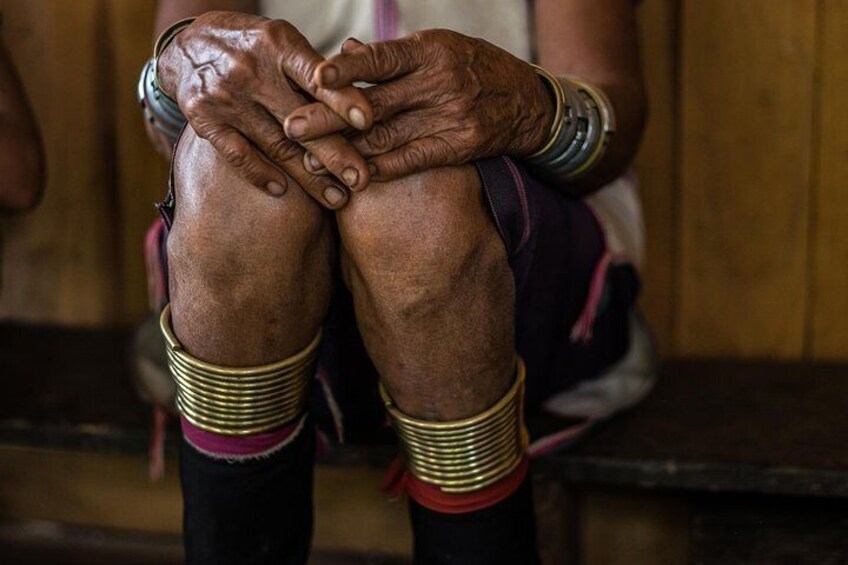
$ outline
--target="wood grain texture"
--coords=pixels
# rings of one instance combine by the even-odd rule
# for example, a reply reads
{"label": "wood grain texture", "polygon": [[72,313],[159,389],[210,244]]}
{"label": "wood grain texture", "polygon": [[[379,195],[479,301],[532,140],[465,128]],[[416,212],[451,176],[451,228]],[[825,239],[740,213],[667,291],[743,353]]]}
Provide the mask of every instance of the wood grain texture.
{"label": "wood grain texture", "polygon": [[679,311],[675,330],[677,354],[755,356],[790,358],[801,356],[804,338],[807,273],[807,245],[815,40],[815,2],[804,0],[771,1],[767,0],[685,0],[683,6],[681,163],[682,173],[682,203],[680,213]]}
{"label": "wood grain texture", "polygon": [[640,193],[643,201],[646,231],[646,254],[647,258],[641,304],[656,336],[662,353],[673,352],[672,331],[672,317],[674,309],[674,236],[676,195],[675,176],[675,135],[677,119],[676,81],[677,71],[676,20],[677,0],[644,0],[639,9],[640,35],[643,67],[650,105],[650,116],[643,142],[635,163],[640,179]]}
{"label": "wood grain texture", "polygon": [[[0,521],[35,520],[163,533],[180,533],[182,512],[176,457],[167,457],[165,478],[157,483],[148,479],[146,458],[142,455],[127,455],[21,448],[2,446],[0,450],[0,501]],[[412,545],[405,503],[388,503],[378,487],[385,470],[366,467],[331,467],[317,466],[315,476],[315,495],[316,519],[313,546],[316,550],[367,552],[408,556]]]}
{"label": "wood grain texture", "polygon": [[108,2],[110,39],[113,51],[113,69],[115,146],[114,151],[116,171],[116,213],[121,221],[117,227],[116,237],[120,243],[120,264],[115,266],[122,282],[121,289],[122,319],[135,322],[147,309],[147,283],[143,259],[143,241],[146,230],[157,215],[153,203],[163,199],[167,189],[168,164],[153,148],[144,131],[142,117],[134,94],[139,71],[151,53],[155,10],[155,2],[124,2]]}
{"label": "wood grain texture", "polygon": [[815,197],[814,253],[811,352],[816,359],[843,360],[848,359],[848,95],[848,0],[823,0],[821,52],[821,109],[820,113],[817,168],[815,177],[819,185],[813,188]]}
{"label": "wood grain texture", "polygon": [[109,104],[104,98],[104,59],[110,53],[104,42],[102,0],[50,1],[2,0],[0,7],[4,17],[4,39],[21,74],[43,134],[47,158],[48,180],[44,201],[38,210],[29,216],[4,223],[5,247],[3,293],[0,299],[0,316],[37,321],[47,320],[83,324],[92,324],[113,321],[119,309],[119,294],[114,292],[118,282],[114,268],[117,250],[113,238],[114,206],[111,165],[108,156],[108,136]]}

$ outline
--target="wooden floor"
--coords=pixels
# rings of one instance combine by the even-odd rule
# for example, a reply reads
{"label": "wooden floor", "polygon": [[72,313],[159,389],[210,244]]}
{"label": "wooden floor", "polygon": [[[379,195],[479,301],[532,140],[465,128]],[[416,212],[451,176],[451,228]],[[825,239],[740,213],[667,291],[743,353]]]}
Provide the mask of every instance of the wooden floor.
{"label": "wooden floor", "polygon": [[[181,512],[175,461],[168,459],[165,479],[152,484],[147,478],[146,459],[140,455],[120,455],[0,446],[0,553],[4,565],[13,563],[90,564],[182,563],[179,533]],[[409,563],[410,539],[405,504],[388,502],[377,487],[382,477],[382,470],[364,465],[317,467],[315,501],[317,514],[312,565],[391,565]],[[688,541],[686,502],[680,497],[592,491],[581,493],[582,516],[580,539],[584,550],[580,562],[587,565],[684,564]],[[537,505],[547,517],[539,522],[541,548],[546,564],[562,564],[562,524],[551,522],[552,512],[541,507],[564,503],[557,494],[537,488]]]}
{"label": "wooden floor", "polygon": [[[148,480],[145,459],[141,456],[59,451],[27,448],[0,447],[0,521],[21,523],[47,523],[110,529],[149,535],[160,544],[163,558],[168,555],[167,539],[179,540],[181,509],[175,460],[168,460],[165,479],[154,483]],[[314,546],[323,560],[319,563],[333,563],[333,554],[350,554],[407,557],[411,544],[404,503],[387,501],[378,488],[382,475],[382,470],[363,467],[319,467],[316,471],[315,503],[317,508]],[[7,531],[7,543],[24,535]],[[130,549],[136,538],[129,536],[127,543]],[[34,534],[46,534],[36,528]],[[62,544],[54,538],[53,545]]]}

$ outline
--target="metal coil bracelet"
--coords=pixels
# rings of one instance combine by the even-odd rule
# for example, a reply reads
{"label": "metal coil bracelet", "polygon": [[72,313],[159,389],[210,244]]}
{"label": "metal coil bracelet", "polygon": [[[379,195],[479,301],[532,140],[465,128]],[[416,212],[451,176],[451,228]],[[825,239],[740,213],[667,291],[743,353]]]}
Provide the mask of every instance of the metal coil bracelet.
{"label": "metal coil bracelet", "polygon": [[144,118],[166,136],[173,144],[187,122],[176,101],[166,92],[161,88],[158,78],[158,61],[159,57],[177,35],[193,23],[196,18],[192,17],[175,22],[161,33],[155,42],[153,55],[144,65],[141,72],[137,89],[137,98],[143,110]]}
{"label": "metal coil bracelet", "polygon": [[615,130],[615,116],[611,102],[601,90],[580,79],[556,77],[545,69],[534,65],[534,69],[541,78],[555,101],[555,115],[549,139],[541,149],[526,159],[527,164],[542,178],[553,183],[567,183],[577,180],[593,169],[602,158],[611,137]]}
{"label": "metal coil bracelet", "polygon": [[176,140],[187,121],[176,102],[166,95],[160,88],[156,79],[156,61],[151,57],[144,66],[141,73],[137,89],[137,97],[142,109],[145,119],[165,135],[172,143]]}
{"label": "metal coil bracelet", "polygon": [[525,370],[522,360],[517,357],[515,382],[509,390],[495,405],[478,415],[458,421],[434,422],[416,419],[400,412],[381,383],[380,393],[391,420],[400,440],[403,457],[412,475],[420,480],[438,486],[444,493],[465,493],[483,489],[508,475],[522,462],[528,443],[528,436],[523,424],[523,405]]}
{"label": "metal coil bracelet", "polygon": [[172,331],[170,304],[161,313],[160,324],[165,339],[169,368],[175,380],[177,408],[186,419],[199,428],[222,435],[239,436],[259,433],[279,427],[295,420],[304,412],[321,336],[320,332],[307,347],[291,357],[276,363],[254,367],[225,367],[204,362],[186,353]]}

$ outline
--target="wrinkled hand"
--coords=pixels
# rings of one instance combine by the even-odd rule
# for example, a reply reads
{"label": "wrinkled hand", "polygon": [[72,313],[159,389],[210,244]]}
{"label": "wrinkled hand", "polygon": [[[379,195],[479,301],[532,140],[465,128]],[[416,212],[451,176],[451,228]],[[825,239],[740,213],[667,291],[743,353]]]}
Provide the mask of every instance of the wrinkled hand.
{"label": "wrinkled hand", "polygon": [[[370,130],[349,135],[351,143],[372,166],[372,177],[387,180],[439,166],[463,164],[475,159],[505,154],[520,156],[531,154],[543,145],[548,136],[554,112],[553,101],[531,66],[490,43],[446,30],[427,30],[401,39],[366,45],[352,39],[346,41],[341,53],[318,65],[313,79],[322,88],[343,90],[359,80],[377,85],[361,90],[373,108],[375,125]],[[326,104],[314,103],[293,111],[284,122],[289,139],[308,141],[348,129],[348,124]]]}
{"label": "wrinkled hand", "polygon": [[[372,124],[372,111],[363,94],[354,87],[321,88],[311,79],[323,59],[289,22],[233,12],[210,12],[201,16],[176,37],[159,58],[159,76],[164,90],[174,96],[190,124],[199,136],[209,141],[237,172],[251,183],[276,195],[285,193],[288,181],[286,173],[319,202],[330,208],[340,208],[346,201],[349,193],[334,178],[311,175],[303,167],[303,148],[287,139],[282,125],[287,115],[297,108],[315,100],[325,103],[346,126],[364,130]],[[354,190],[364,188],[370,180],[368,167],[357,151],[340,135],[332,133],[317,140],[308,140],[301,143],[324,164],[335,177]]]}

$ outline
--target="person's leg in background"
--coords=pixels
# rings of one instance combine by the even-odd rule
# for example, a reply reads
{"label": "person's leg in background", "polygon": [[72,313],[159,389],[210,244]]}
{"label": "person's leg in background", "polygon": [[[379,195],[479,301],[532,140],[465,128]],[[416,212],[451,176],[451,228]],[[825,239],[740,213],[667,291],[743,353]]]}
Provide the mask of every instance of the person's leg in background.
{"label": "person's leg in background", "polygon": [[[329,218],[304,192],[291,188],[283,198],[273,198],[240,180],[209,145],[188,130],[180,141],[173,165],[177,208],[167,244],[169,271],[171,326],[183,352],[202,362],[225,367],[248,368],[275,364],[305,351],[315,340],[329,305],[335,261],[334,229]],[[314,430],[303,414],[278,427],[249,435],[218,434],[183,420],[184,439],[181,454],[181,477],[184,500],[184,532],[189,563],[306,563],[312,530],[312,470],[314,454]],[[219,381],[210,380],[206,371],[195,369],[188,381],[211,393],[206,402],[228,422],[238,420],[216,394]],[[194,406],[196,422],[203,423],[204,411]],[[302,386],[286,396],[305,394]]]}
{"label": "person's leg in background", "polygon": [[[419,423],[460,421],[484,413],[514,393],[517,374],[515,343],[515,288],[504,245],[488,213],[477,172],[470,166],[432,171],[385,184],[374,183],[337,214],[341,239],[343,272],[354,297],[357,320],[368,352],[397,411]],[[454,458],[414,430],[402,441],[408,460],[417,460],[422,469],[433,469],[433,475],[411,468],[409,491],[416,563],[534,563],[536,559],[532,505],[523,443],[520,437],[521,410],[513,413],[497,412],[502,427],[486,418],[477,425],[491,427],[492,433],[475,436],[476,446],[485,456],[485,464],[476,466],[467,451]],[[441,468],[463,467],[469,477],[479,470],[496,468],[506,462],[505,472],[495,476],[496,481],[462,493],[447,492],[432,480]],[[491,446],[513,446],[508,454]],[[437,453],[435,463],[429,468],[427,457]],[[409,454],[425,450],[424,460]],[[518,407],[522,398],[511,398]]]}

